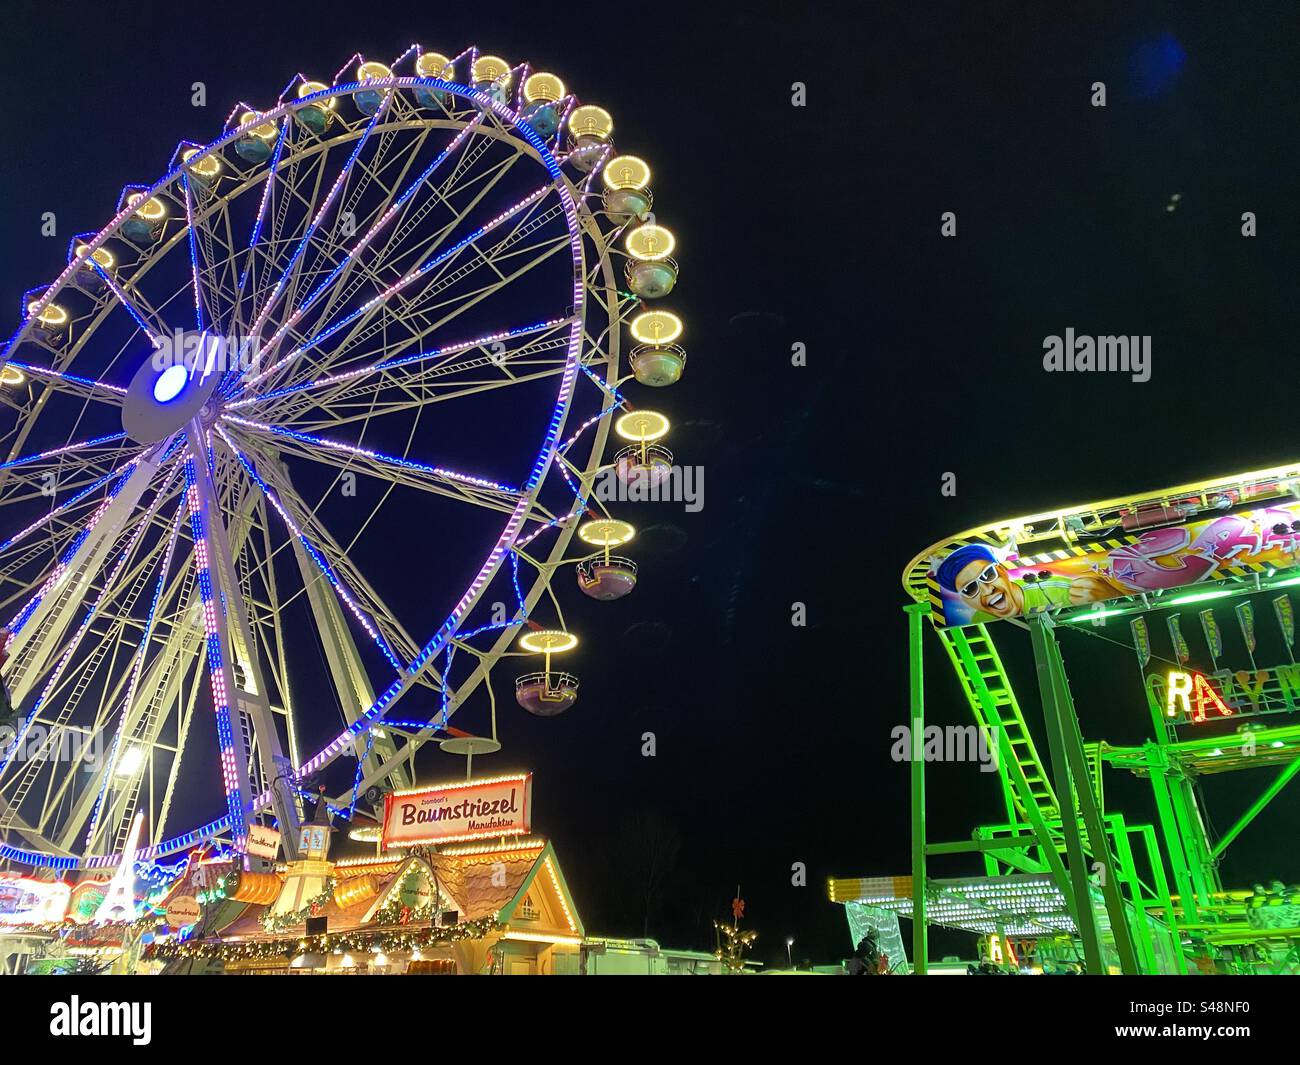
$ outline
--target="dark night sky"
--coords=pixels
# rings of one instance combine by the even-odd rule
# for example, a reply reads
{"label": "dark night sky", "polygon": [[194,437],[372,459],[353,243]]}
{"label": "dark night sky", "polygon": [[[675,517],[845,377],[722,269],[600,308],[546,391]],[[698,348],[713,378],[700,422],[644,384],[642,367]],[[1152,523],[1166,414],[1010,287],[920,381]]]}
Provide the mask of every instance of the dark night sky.
{"label": "dark night sky", "polygon": [[[453,54],[469,43],[556,70],[585,98],[605,105],[655,168],[656,210],[677,233],[684,277],[672,303],[688,322],[690,362],[682,383],[664,397],[679,461],[705,465],[705,510],[691,515],[668,503],[641,518],[643,581],[632,599],[576,613],[587,639],[581,703],[559,720],[502,716],[507,753],[537,771],[538,827],[554,838],[589,931],[641,935],[641,917],[618,838],[637,814],[661,818],[681,840],[680,859],[649,932],[665,944],[706,947],[739,882],[763,957],[776,961],[793,934],[796,955],[829,961],[849,949],[842,913],[824,898],[826,876],[900,874],[907,870],[907,768],[889,761],[889,730],[906,712],[901,566],[925,545],[972,523],[1291,459],[1297,245],[1296,14],[1292,4],[1200,5],[876,4],[843,21],[826,10],[766,15],[741,5],[538,7],[387,4],[376,19],[359,8],[222,4],[219,14],[165,5],[78,5],[10,2],[5,107],[0,109],[1,299],[5,308],[62,265],[67,233],[103,225],[123,183],[156,179],[178,139],[214,137],[234,99],[271,99],[295,70],[333,72],[354,50],[389,58],[415,39]],[[1139,740],[1147,718],[1130,655],[1074,634],[1063,641],[1088,736]],[[1071,326],[1082,333],[1152,335],[1152,381],[1042,373],[1042,338]],[[969,767],[932,774],[931,835],[955,839],[998,812],[996,786]],[[1300,879],[1296,855],[1269,846],[1300,814],[1300,798],[1285,795],[1225,865],[1226,880]],[[932,719],[965,724],[968,712],[934,642],[929,643]],[[1107,795],[1137,819],[1149,816],[1144,786],[1115,777]],[[1239,780],[1222,789],[1221,828],[1245,802]],[[1010,651],[1033,720],[1026,648]],[[44,210],[60,215],[59,240],[38,235]],[[940,239],[940,212],[957,212],[958,238]],[[655,731],[660,756],[640,758],[640,734]],[[190,107],[192,81],[206,82],[210,107]],[[808,107],[790,107],[791,82],[808,83]],[[1241,212],[1257,213],[1259,237],[1240,237]],[[791,602],[808,604],[808,627],[790,627]],[[1092,82],[1106,82],[1109,106],[1088,106]],[[942,472],[958,474],[957,498],[940,498]],[[789,366],[792,342],[807,344],[808,367]],[[791,887],[791,863],[807,863],[809,886]]]}

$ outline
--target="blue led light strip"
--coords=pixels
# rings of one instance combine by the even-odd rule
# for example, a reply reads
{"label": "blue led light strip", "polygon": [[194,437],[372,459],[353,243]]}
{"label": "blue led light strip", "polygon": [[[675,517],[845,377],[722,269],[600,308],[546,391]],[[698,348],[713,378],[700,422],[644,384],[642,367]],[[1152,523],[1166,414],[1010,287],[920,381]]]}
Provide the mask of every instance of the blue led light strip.
{"label": "blue led light strip", "polygon": [[307,381],[239,399],[229,404],[226,410],[235,410],[311,389],[336,385],[352,379],[401,367],[421,361],[459,353],[493,343],[537,332],[543,332],[570,322],[568,318],[548,320],[487,335],[471,340],[401,356]]}
{"label": "blue led light strip", "polygon": [[248,244],[245,264],[239,280],[236,296],[236,304],[241,303],[246,282],[253,260],[253,251],[260,238],[266,211],[274,182],[278,174],[278,168],[283,147],[290,124],[287,120],[281,123],[280,133],[271,160],[256,220]]}
{"label": "blue led light strip", "polygon": [[0,464],[0,469],[6,469],[49,458],[75,451],[125,439],[127,434],[121,432],[66,445],[29,456],[11,460]]}
{"label": "blue led light strip", "polygon": [[191,263],[195,309],[195,318],[196,328],[200,333],[205,330],[204,314],[201,295],[200,273],[190,184],[188,175],[183,175],[182,182],[186,214],[189,251]]}
{"label": "blue led light strip", "polygon": [[332,450],[419,472],[430,474],[442,479],[470,486],[514,495],[519,491],[509,486],[401,457],[388,455],[342,442],[334,441],[281,427],[224,414],[222,420],[245,428],[257,430],[292,439],[318,447]]}
{"label": "blue led light strip", "polygon": [[127,296],[125,292],[92,255],[88,254],[86,260],[106,283],[110,290],[135,321],[139,327],[149,339],[152,344],[157,345],[158,335]]}
{"label": "blue led light strip", "polygon": [[428,179],[439,166],[459,147],[462,142],[483,121],[483,116],[479,115],[462,129],[436,158],[399,196],[353,247],[345,255],[338,265],[307,297],[276,332],[268,343],[268,347],[273,348],[284,335],[316,301],[319,297],[339,276],[406,202]]}
{"label": "blue led light strip", "polygon": [[197,483],[197,473],[192,456],[187,456],[184,463],[186,490],[194,549],[193,555],[205,629],[209,677],[216,719],[221,768],[226,791],[228,815],[236,850],[241,852],[245,849],[248,831],[247,818],[240,786],[232,721],[231,693],[227,692],[224,671],[224,659],[212,582],[208,541],[205,526],[205,513]]}
{"label": "blue led light strip", "polygon": [[36,376],[45,376],[64,380],[68,382],[106,391],[125,396],[128,389],[119,386],[77,375],[15,360],[11,360],[8,364],[26,373]]}

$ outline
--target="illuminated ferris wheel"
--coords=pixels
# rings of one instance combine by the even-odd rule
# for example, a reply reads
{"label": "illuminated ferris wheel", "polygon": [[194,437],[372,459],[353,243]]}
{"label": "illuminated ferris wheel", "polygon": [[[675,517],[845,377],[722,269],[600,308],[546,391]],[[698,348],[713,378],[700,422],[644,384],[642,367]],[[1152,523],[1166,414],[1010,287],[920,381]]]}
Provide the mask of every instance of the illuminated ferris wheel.
{"label": "illuminated ferris wheel", "polygon": [[[569,571],[588,597],[613,600],[632,591],[637,566],[612,550],[633,538],[633,527],[605,512],[596,479],[658,481],[672,465],[663,416],[626,401],[623,384],[673,385],[685,366],[677,316],[647,303],[670,294],[677,279],[673,234],[654,220],[647,163],[614,149],[612,116],[577,100],[558,77],[470,49],[452,58],[414,47],[390,64],[353,57],[328,83],[297,75],[270,108],[236,107],[216,141],[178,146],[167,174],[152,185],[126,188],[107,226],[74,238],[61,276],[24,297],[23,322],[0,353],[0,621],[8,624],[2,673],[11,705],[0,743],[0,867],[95,868],[113,864],[142,813],[149,860],[213,839],[243,850],[252,824],[276,822],[292,859],[304,785],[341,758],[356,770],[330,801],[347,810],[370,788],[410,783],[415,752],[429,740],[468,758],[498,749],[493,667],[506,656],[533,654],[544,668],[511,679],[515,703],[543,717],[573,705],[579,682],[551,660],[573,646],[553,577]],[[627,445],[608,456],[611,427]]]}

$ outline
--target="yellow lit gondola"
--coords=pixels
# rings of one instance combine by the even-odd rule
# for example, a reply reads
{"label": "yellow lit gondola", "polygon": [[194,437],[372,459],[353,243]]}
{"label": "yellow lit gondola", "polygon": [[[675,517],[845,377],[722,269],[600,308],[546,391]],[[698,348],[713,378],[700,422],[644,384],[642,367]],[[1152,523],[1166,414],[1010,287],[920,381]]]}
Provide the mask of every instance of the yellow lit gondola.
{"label": "yellow lit gondola", "polygon": [[608,111],[593,105],[584,105],[574,109],[568,120],[568,130],[571,148],[570,161],[581,171],[590,172],[606,154],[614,123]]}
{"label": "yellow lit gondola", "polygon": [[[337,98],[332,96],[301,107],[294,113],[295,120],[304,128],[317,135],[323,134],[329,126],[337,104]],[[324,83],[313,81],[303,81],[298,87],[296,96],[300,99],[325,91],[328,87]]]}
{"label": "yellow lit gondola", "polygon": [[191,185],[206,189],[210,187],[220,174],[221,170],[220,158],[214,153],[195,159],[203,149],[197,148],[187,148],[182,152],[181,160],[185,167],[188,179]]}
{"label": "yellow lit gondola", "polygon": [[128,195],[127,204],[135,210],[122,224],[122,233],[125,237],[138,245],[149,245],[157,240],[168,212],[164,201],[156,197],[147,198],[143,192],[138,192]]}
{"label": "yellow lit gondola", "polygon": [[555,75],[544,72],[533,73],[523,84],[523,95],[525,103],[522,116],[542,139],[547,140],[554,137],[559,128],[560,116],[559,102],[565,95],[565,84]]}
{"label": "yellow lit gondola", "polygon": [[651,175],[650,167],[640,157],[629,155],[619,155],[609,160],[603,168],[602,175],[604,185],[603,202],[606,210],[613,220],[620,222],[645,216],[652,206],[653,198],[649,186]]}
{"label": "yellow lit gondola", "polygon": [[257,111],[246,111],[239,116],[239,125],[251,127],[235,142],[235,151],[242,158],[251,163],[260,164],[270,158],[279,132],[275,122],[265,122],[253,125],[261,116]]}
{"label": "yellow lit gondola", "polygon": [[[391,78],[392,70],[383,63],[369,61],[361,64],[356,70],[356,81],[361,82]],[[358,90],[354,97],[357,107],[366,115],[374,115],[382,105],[384,93],[378,90]]]}
{"label": "yellow lit gondola", "polygon": [[498,104],[508,104],[510,100],[510,92],[513,79],[510,64],[499,57],[485,54],[474,61],[471,68],[471,76],[473,87],[487,95]]}
{"label": "yellow lit gondola", "polygon": [[519,641],[520,648],[527,652],[544,654],[545,667],[542,672],[522,675],[516,679],[516,701],[523,709],[537,716],[554,716],[570,708],[576,701],[579,684],[577,677],[565,672],[556,672],[551,669],[551,655],[569,651],[578,645],[576,636],[563,630],[536,629],[525,633]]}
{"label": "yellow lit gondola", "polygon": [[28,304],[28,316],[32,319],[28,334],[30,338],[49,344],[56,344],[62,337],[69,321],[68,312],[61,306],[51,302],[38,312],[35,311],[39,301],[33,301]]}
{"label": "yellow lit gondola", "polygon": [[[415,70],[417,76],[423,78],[431,78],[449,82],[454,80],[454,72],[451,61],[447,56],[434,52],[424,52],[416,59]],[[444,91],[421,87],[417,87],[414,92],[418,101],[423,107],[434,108],[444,103],[448,94]]]}
{"label": "yellow lit gondola", "polygon": [[74,254],[76,259],[80,260],[80,265],[74,277],[75,283],[84,290],[97,294],[106,287],[106,282],[96,266],[105,273],[111,276],[115,265],[115,257],[104,247],[97,248],[93,253],[88,253],[88,245],[80,243],[75,246]]}
{"label": "yellow lit gondola", "polygon": [[670,256],[676,244],[673,234],[666,227],[650,223],[639,226],[628,233],[624,244],[630,258],[625,271],[630,290],[644,299],[656,299],[668,295],[675,285],[678,274],[677,262]]}

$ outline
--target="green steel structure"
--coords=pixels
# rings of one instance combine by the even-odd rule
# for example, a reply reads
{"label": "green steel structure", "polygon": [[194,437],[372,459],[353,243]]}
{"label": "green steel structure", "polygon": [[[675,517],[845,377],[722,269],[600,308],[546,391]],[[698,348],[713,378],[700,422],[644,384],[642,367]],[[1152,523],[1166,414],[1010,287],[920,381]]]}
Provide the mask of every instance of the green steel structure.
{"label": "green steel structure", "polygon": [[[830,897],[846,906],[855,933],[867,915],[891,912],[912,919],[911,972],[929,971],[929,927],[941,925],[1021,944],[1039,960],[1074,956],[1087,973],[1300,973],[1300,889],[1277,882],[1248,891],[1225,889],[1219,867],[1230,846],[1248,830],[1264,831],[1259,818],[1300,772],[1300,668],[1294,658],[1295,628],[1288,588],[1300,586],[1300,463],[992,524],[963,533],[920,554],[906,570],[910,708],[911,876],[830,881]],[[933,842],[926,827],[926,712],[923,650],[932,637],[941,644],[983,740],[994,753],[1006,821],[975,828],[969,840]],[[1123,700],[1146,698],[1151,738],[1129,747],[1084,738],[1088,713],[1076,706],[1058,638],[1068,628],[1131,646],[1144,680],[1116,684]],[[1256,797],[1225,831],[1214,832],[1204,802],[1213,777],[1238,771],[1266,777]],[[1154,823],[1132,823],[1105,802],[1104,772],[1120,768],[1150,782]],[[1029,634],[1038,699],[1022,705],[993,637],[1016,628]],[[962,856],[983,866],[983,876],[937,879],[930,866]],[[1280,667],[1258,668],[1262,641],[1277,645],[1286,660]],[[1205,637],[1194,652],[1182,629],[1199,625]],[[1168,653],[1155,653],[1152,632],[1168,636]],[[1291,848],[1278,847],[1277,862],[1296,862]],[[1045,738],[1045,759],[1032,732]]]}

